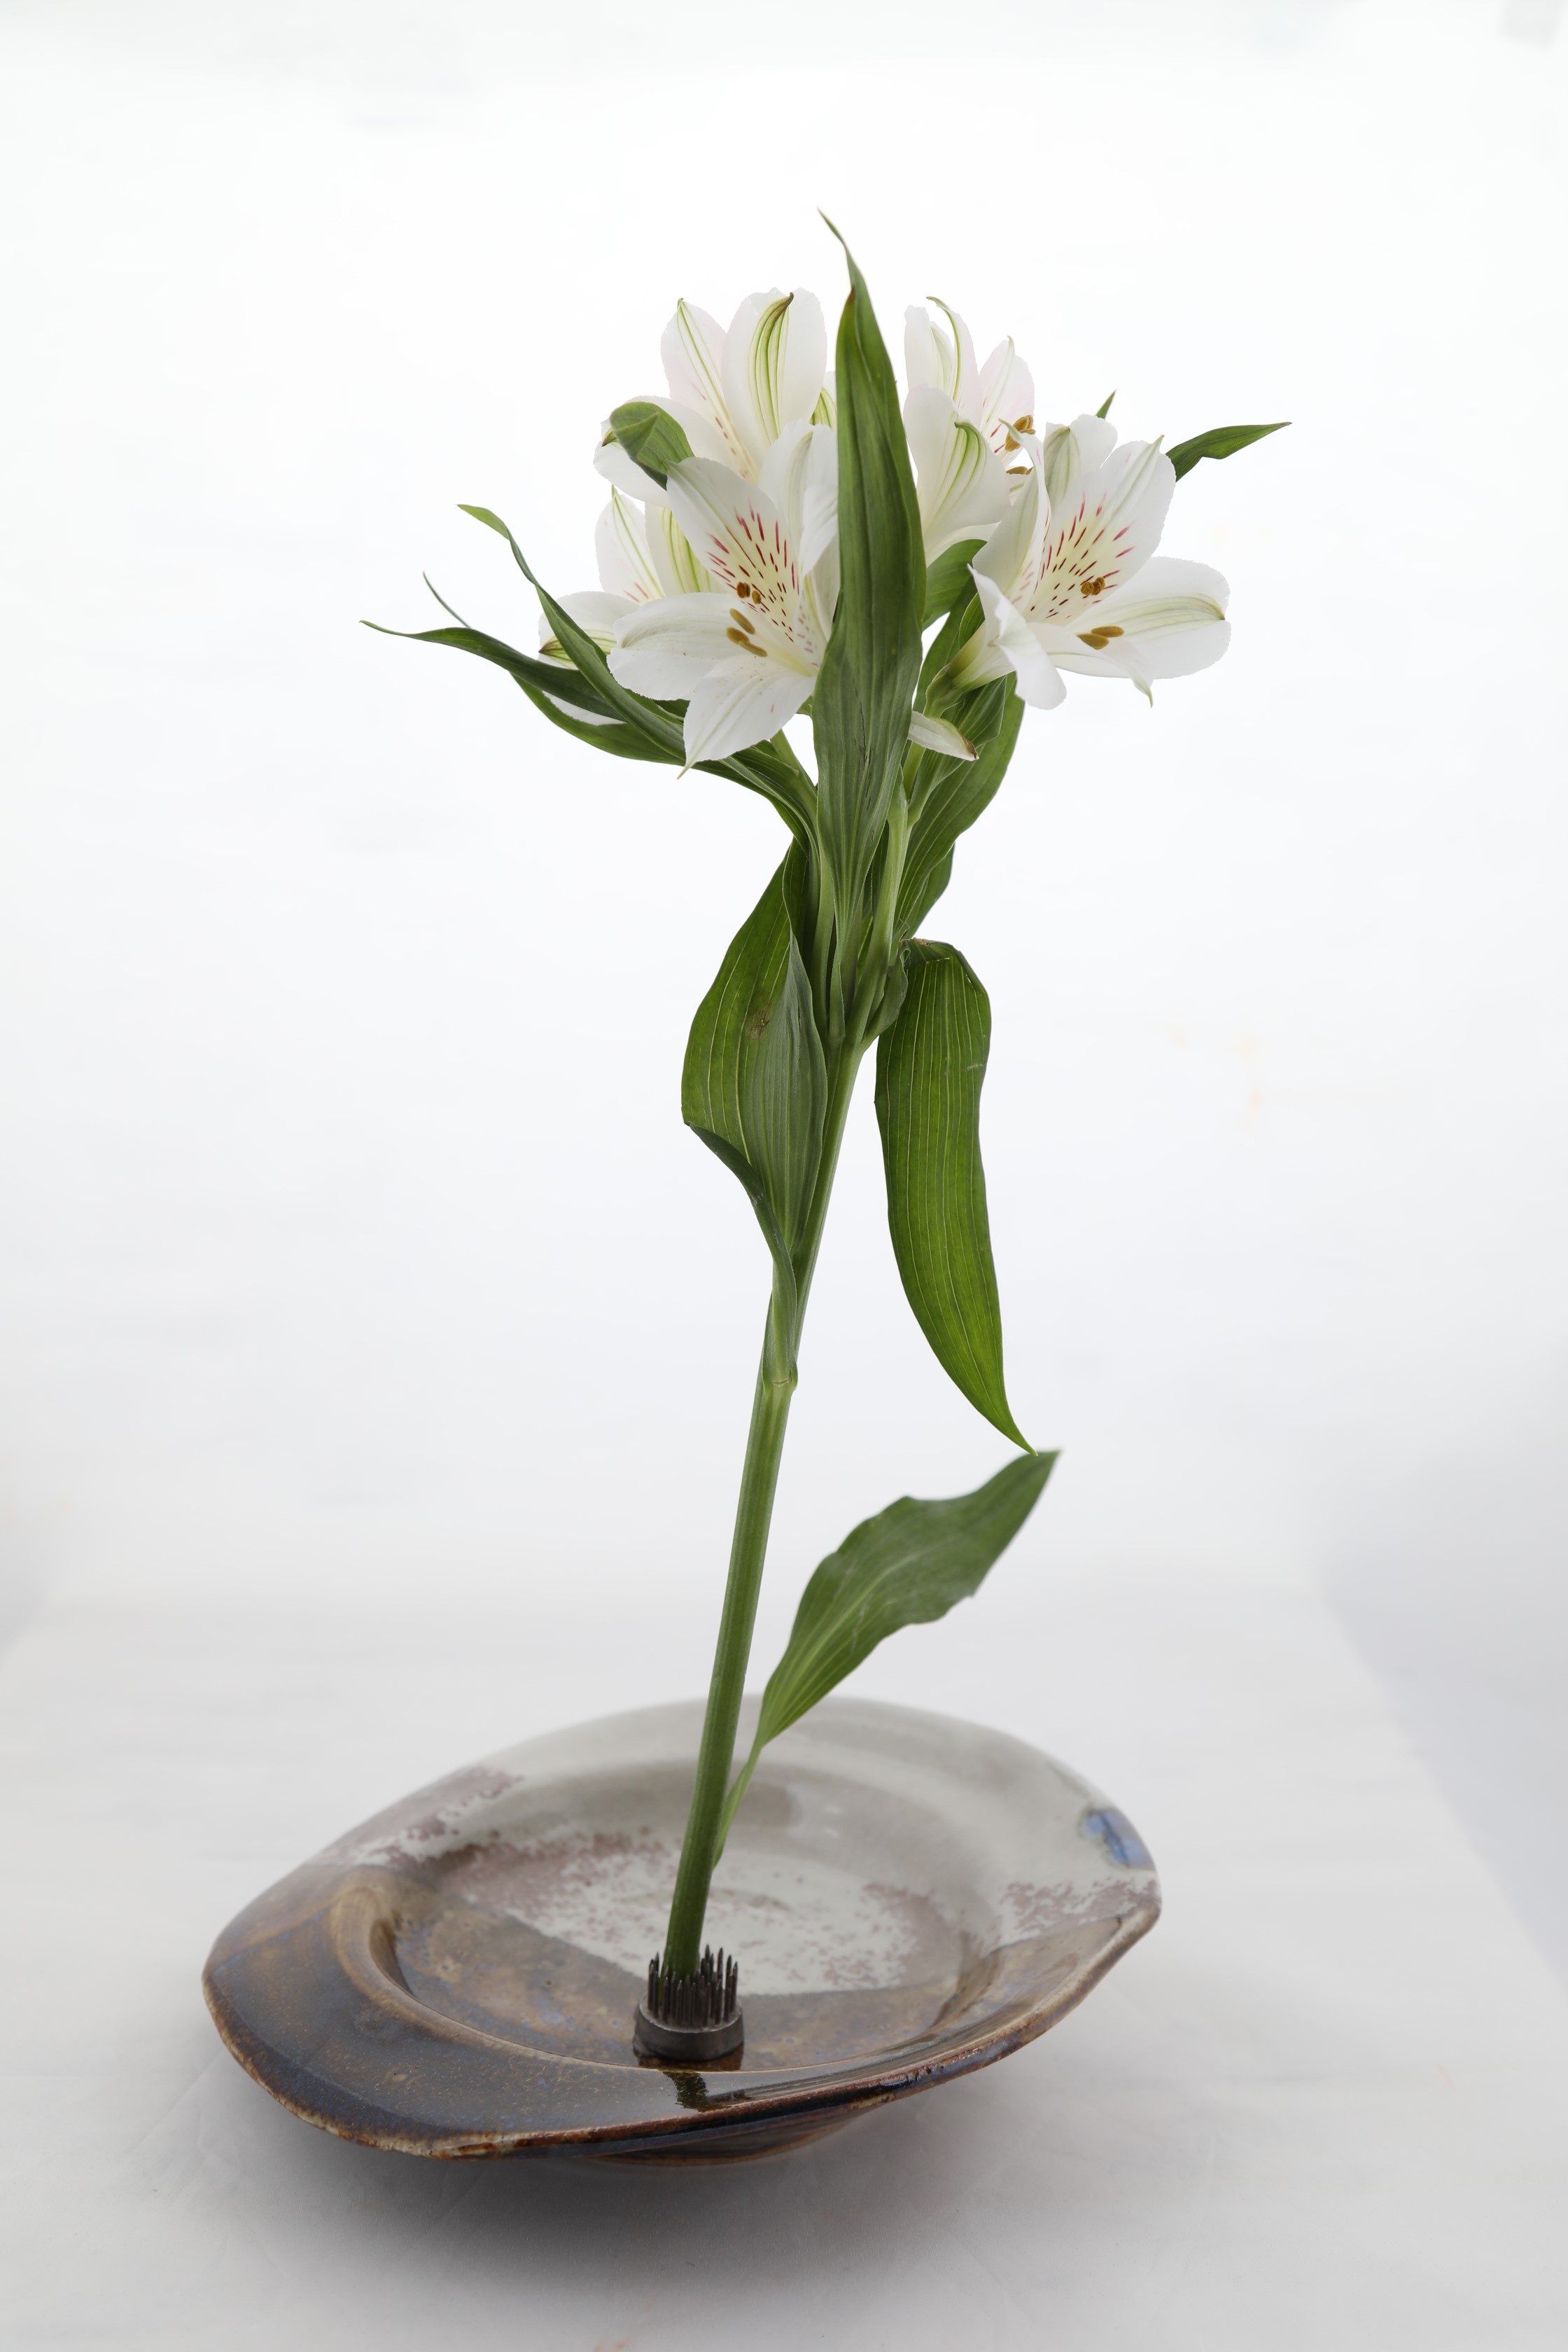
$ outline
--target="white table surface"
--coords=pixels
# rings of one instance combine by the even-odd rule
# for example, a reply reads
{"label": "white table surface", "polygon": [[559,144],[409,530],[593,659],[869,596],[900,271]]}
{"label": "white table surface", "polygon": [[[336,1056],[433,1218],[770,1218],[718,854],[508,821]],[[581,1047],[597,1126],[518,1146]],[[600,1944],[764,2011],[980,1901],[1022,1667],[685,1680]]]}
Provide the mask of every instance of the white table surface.
{"label": "white table surface", "polygon": [[670,1692],[673,1659],[569,1610],[554,1622],[59,1608],[37,1619],[0,1663],[8,1925],[3,1973],[5,2344],[316,2347],[486,2339],[548,2347],[1146,2346],[1278,2352],[1559,2352],[1568,2334],[1561,2223],[1568,2203],[1568,2001],[1408,1748],[1375,1684],[1313,1592],[1289,1584],[1087,1572],[986,1595],[988,1644],[917,1636],[858,1686],[986,1717],[1068,1755],[1129,1807],[1162,1864],[1167,1916],[1079,2013],[1026,2053],[786,2157],[690,2174],[571,2162],[445,2165],[373,2153],[321,2136],[276,2107],[217,2045],[196,1981],[209,1938],[242,1901],[378,1801],[516,1733]]}

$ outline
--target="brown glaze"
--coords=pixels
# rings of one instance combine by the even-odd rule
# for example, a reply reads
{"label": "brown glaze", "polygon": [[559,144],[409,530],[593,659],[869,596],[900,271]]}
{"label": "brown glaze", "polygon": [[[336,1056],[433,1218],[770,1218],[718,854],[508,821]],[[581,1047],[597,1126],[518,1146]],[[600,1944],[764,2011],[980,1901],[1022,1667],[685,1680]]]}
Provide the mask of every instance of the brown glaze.
{"label": "brown glaze", "polygon": [[795,2145],[864,2110],[1008,2054],[1069,2011],[1158,1916],[1158,1885],[1131,1826],[1079,1780],[1019,1742],[944,1718],[839,1699],[777,1742],[737,1823],[724,1864],[726,1940],[742,1954],[744,2049],[700,2070],[658,2066],[632,2049],[647,1906],[668,1884],[695,1745],[696,1708],[653,1709],[528,1744],[408,1799],[258,1897],[218,1937],[203,1980],[220,2034],[241,2063],[290,2110],[342,2137],[445,2158],[573,2148],[617,2157],[733,2156]]}

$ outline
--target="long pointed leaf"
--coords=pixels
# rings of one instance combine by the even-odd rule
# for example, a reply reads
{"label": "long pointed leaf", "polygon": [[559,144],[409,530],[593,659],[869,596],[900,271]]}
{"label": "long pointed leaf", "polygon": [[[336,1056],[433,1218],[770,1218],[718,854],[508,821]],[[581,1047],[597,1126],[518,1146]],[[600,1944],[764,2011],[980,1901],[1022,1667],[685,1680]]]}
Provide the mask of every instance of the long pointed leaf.
{"label": "long pointed leaf", "polygon": [[905,749],[912,698],[920,668],[926,576],[918,504],[893,373],[864,282],[846,247],[851,290],[843,310],[837,346],[840,597],[812,703],[817,755],[819,824],[840,922],[850,920],[879,839]]}
{"label": "long pointed leaf", "polygon": [[1004,1434],[1027,1449],[1005,1394],[1000,1307],[993,1262],[978,1130],[980,1098],[989,1049],[990,1011],[986,992],[963,957],[950,946],[915,941],[906,950],[909,990],[898,1019],[879,1042],[876,1102],[883,1145],[890,1233],[905,1294],[938,1360],[970,1402]]}
{"label": "long pointed leaf", "polygon": [[799,1718],[860,1664],[885,1638],[908,1624],[935,1621],[975,1591],[1029,1516],[1058,1456],[1034,1453],[1010,1463],[977,1491],[951,1499],[924,1501],[904,1496],[853,1530],[843,1545],[817,1567],[803,1595],[785,1652],[766,1685],[752,1749],[726,1801],[722,1830],[728,1831],[764,1746]]}
{"label": "long pointed leaf", "polygon": [[1204,458],[1221,460],[1260,439],[1287,427],[1289,420],[1271,424],[1214,428],[1172,447],[1167,453],[1178,479]]}

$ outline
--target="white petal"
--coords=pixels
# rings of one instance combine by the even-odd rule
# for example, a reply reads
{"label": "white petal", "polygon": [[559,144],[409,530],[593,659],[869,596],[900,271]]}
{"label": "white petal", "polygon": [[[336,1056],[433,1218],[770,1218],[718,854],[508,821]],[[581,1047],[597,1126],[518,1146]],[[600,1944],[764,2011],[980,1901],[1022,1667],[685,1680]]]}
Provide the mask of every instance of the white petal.
{"label": "white petal", "polygon": [[1008,447],[1013,436],[1009,429],[1022,421],[1026,431],[1034,428],[1035,390],[1031,373],[1009,339],[994,350],[979,374],[973,422],[984,432],[993,448],[999,453]]}
{"label": "white petal", "polygon": [[814,428],[808,422],[795,421],[774,438],[765,453],[757,473],[757,487],[765,498],[771,500],[793,541],[800,539],[805,468]]}
{"label": "white petal", "polygon": [[731,591],[753,627],[763,624],[779,657],[815,671],[822,646],[805,610],[803,569],[776,507],[764,491],[710,460],[686,460],[669,474],[668,488],[671,507],[694,551],[721,588]]}
{"label": "white petal", "polygon": [[833,578],[833,604],[837,602],[837,552],[838,475],[837,434],[830,425],[817,425],[813,432],[803,498],[800,536],[800,557],[808,572],[817,572],[830,550],[834,551]]}
{"label": "white petal", "polygon": [[820,304],[811,292],[798,288],[788,297],[771,291],[748,297],[737,312],[725,341],[722,378],[724,402],[732,428],[749,460],[743,469],[754,479],[771,446],[790,424],[809,421],[822,392],[826,357],[826,329]]}
{"label": "white petal", "polygon": [[721,456],[732,464],[745,465],[745,451],[727,410],[723,384],[727,340],[724,331],[710,315],[682,299],[666,330],[660,344],[670,394],[669,410],[685,423],[688,414],[701,419],[709,436],[716,436],[718,446],[707,446],[698,454]]}
{"label": "white petal", "polygon": [[1224,615],[1229,590],[1222,576],[1205,565],[1157,557],[1142,567],[1131,587],[1096,601],[1086,627],[1071,632],[1057,628],[1043,632],[1053,657],[1064,669],[1127,677],[1144,688],[1151,680],[1193,674],[1218,661],[1229,642],[1230,627]]}
{"label": "white petal", "polygon": [[787,425],[767,453],[759,473],[758,487],[773,501],[805,572],[813,569],[837,533],[837,437],[829,428],[796,423]]}
{"label": "white petal", "polygon": [[1107,420],[1089,414],[1076,418],[1070,425],[1050,425],[1043,438],[1042,467],[1047,492],[1053,505],[1062,505],[1079,477],[1092,473],[1108,459],[1117,442],[1116,428]]}
{"label": "white petal", "polygon": [[660,500],[664,495],[658,485],[637,467],[619,442],[609,437],[609,425],[606,419],[594,454],[594,468],[615,488],[629,497],[651,503]]}
{"label": "white petal", "polygon": [[911,305],[905,310],[905,374],[911,391],[920,387],[931,387],[953,396],[948,382],[950,347],[939,337],[924,305]]}
{"label": "white petal", "polygon": [[720,593],[679,595],[632,607],[620,623],[618,640],[607,657],[612,676],[630,689],[654,698],[686,698],[693,692],[702,675],[716,663],[729,659],[736,652],[726,633],[731,626],[729,599]]}
{"label": "white petal", "polygon": [[649,554],[658,583],[657,593],[666,596],[709,593],[715,589],[710,576],[695,554],[668,504],[649,509],[647,525],[647,538]]}
{"label": "white petal", "polygon": [[922,306],[912,306],[906,313],[906,367],[911,390],[921,384],[932,385],[945,393],[967,420],[977,423],[978,375],[972,340],[964,321],[939,298],[930,297],[946,324],[933,322]]}
{"label": "white petal", "polygon": [[[556,600],[577,625],[606,653],[616,643],[617,631],[626,615],[639,609],[629,596],[590,591],[570,593]],[[554,636],[551,625],[542,611],[539,617],[540,649],[553,658],[570,663]]]}
{"label": "white petal", "polygon": [[961,418],[952,402],[934,386],[921,385],[910,392],[904,405],[905,427],[918,478],[918,496],[927,563],[961,540],[984,539],[1009,509],[1009,488],[1005,470],[978,426]]}
{"label": "white petal", "polygon": [[616,489],[600,517],[595,532],[595,549],[601,583],[604,591],[636,602],[658,597],[662,592],[652,563],[642,514]]}
{"label": "white petal", "polygon": [[738,652],[706,673],[692,690],[685,722],[685,744],[689,761],[721,759],[773,735],[798,712],[811,689],[811,677],[787,672],[771,661],[758,661]]}
{"label": "white petal", "polygon": [[994,533],[975,560],[975,569],[1000,587],[1005,594],[1026,608],[1040,577],[1046,537],[1051,519],[1049,506],[1043,494],[1037,444],[1023,436],[1022,446],[1034,463],[1018,480],[1016,491]]}
{"label": "white petal", "polygon": [[1000,658],[1016,676],[1019,691],[1025,700],[1037,708],[1051,709],[1064,700],[1066,689],[1038,632],[976,567],[973,572],[989,633]]}
{"label": "white petal", "polygon": [[921,712],[913,712],[910,718],[907,739],[920,747],[967,761],[973,761],[977,756],[976,747],[956,727],[939,718]]}
{"label": "white petal", "polygon": [[1052,508],[1042,552],[1041,577],[1026,607],[1032,622],[1073,629],[1093,625],[1081,620],[1109,592],[1125,585],[1156,548],[1176,478],[1170,462],[1156,444],[1127,444],[1070,490],[1065,501]]}

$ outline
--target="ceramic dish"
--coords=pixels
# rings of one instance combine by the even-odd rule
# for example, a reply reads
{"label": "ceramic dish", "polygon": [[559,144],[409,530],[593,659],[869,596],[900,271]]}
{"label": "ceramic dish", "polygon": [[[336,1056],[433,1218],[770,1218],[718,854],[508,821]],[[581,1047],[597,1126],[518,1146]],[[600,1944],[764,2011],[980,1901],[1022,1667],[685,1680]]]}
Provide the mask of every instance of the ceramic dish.
{"label": "ceramic dish", "polygon": [[635,2007],[664,1926],[701,1717],[695,1702],[624,1714],[524,1742],[416,1793],[348,1835],[248,1906],[217,1938],[203,1982],[219,2032],[237,2059],[289,2109],[332,2133],[382,2147],[450,2158],[567,2149],[641,2159],[751,2154],[813,2137],[858,2112],[1001,2058],[1038,2035],[1078,2003],[1159,1915],[1152,1859],[1124,1816],[1075,1774],[1013,1738],[958,1720],[866,1701],[834,1698],[766,1749],[716,1878],[708,1933],[740,1956],[745,2043],[733,2058],[687,2070],[640,2059],[631,2045]]}

